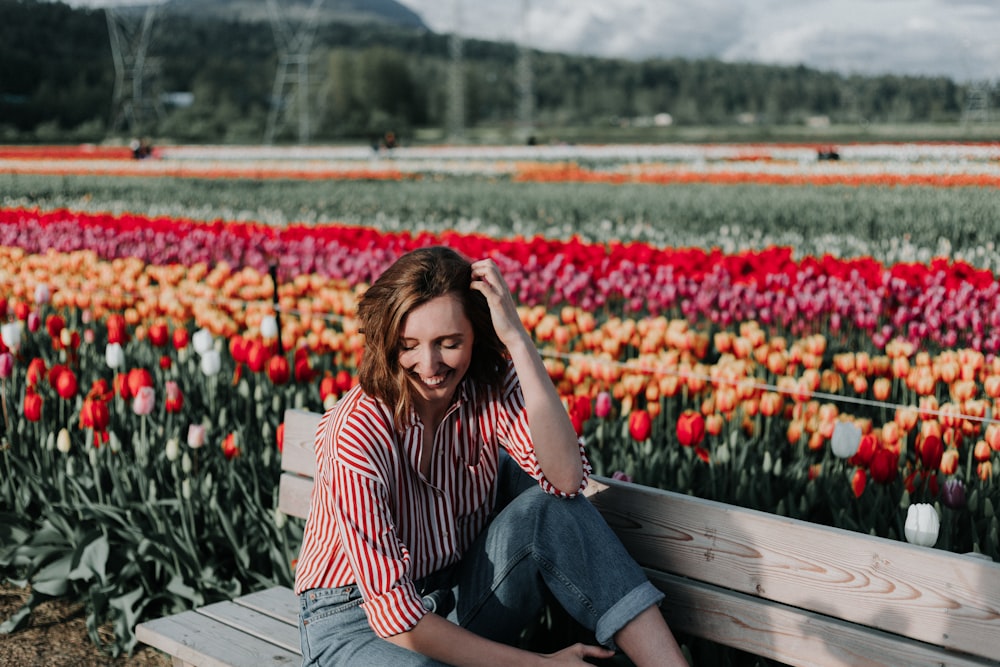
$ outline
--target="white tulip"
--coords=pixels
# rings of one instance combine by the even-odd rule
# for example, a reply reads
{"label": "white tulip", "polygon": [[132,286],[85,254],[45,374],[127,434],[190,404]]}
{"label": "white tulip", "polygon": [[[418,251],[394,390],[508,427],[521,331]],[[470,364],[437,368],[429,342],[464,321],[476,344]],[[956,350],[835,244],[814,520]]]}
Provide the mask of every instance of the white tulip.
{"label": "white tulip", "polygon": [[21,342],[21,324],[18,322],[9,322],[0,326],[0,336],[7,347],[14,351],[18,350]]}
{"label": "white tulip", "polygon": [[908,542],[922,546],[933,546],[938,539],[940,520],[937,511],[930,503],[916,503],[909,506],[904,528],[905,536]]}
{"label": "white tulip", "polygon": [[69,432],[66,428],[62,428],[59,432],[56,441],[56,449],[63,454],[67,454],[71,448],[71,441]]}
{"label": "white tulip", "polygon": [[265,315],[262,319],[260,325],[260,334],[262,338],[268,340],[277,338],[278,334],[278,327],[276,317],[272,315]]}
{"label": "white tulip", "polygon": [[862,436],[861,428],[854,423],[849,421],[838,421],[835,425],[833,433],[831,437],[831,448],[835,456],[842,459],[846,459],[856,454],[859,448]]}
{"label": "white tulip", "polygon": [[217,375],[220,371],[221,367],[221,358],[219,352],[214,349],[209,349],[203,353],[200,364],[200,368],[204,375],[209,377]]}
{"label": "white tulip", "polygon": [[203,328],[195,332],[192,336],[191,342],[194,349],[199,355],[203,355],[214,348],[214,341],[211,332]]}
{"label": "white tulip", "polygon": [[106,362],[109,368],[114,369],[122,367],[125,363],[125,358],[123,349],[120,343],[114,342],[108,344],[106,348]]}

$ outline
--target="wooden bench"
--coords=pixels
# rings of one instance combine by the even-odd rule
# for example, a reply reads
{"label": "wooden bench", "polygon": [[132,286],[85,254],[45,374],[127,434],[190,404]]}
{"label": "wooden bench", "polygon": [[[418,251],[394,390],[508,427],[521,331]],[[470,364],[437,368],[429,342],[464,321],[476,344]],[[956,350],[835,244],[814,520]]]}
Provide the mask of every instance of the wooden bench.
{"label": "wooden bench", "polygon": [[[594,477],[588,495],[651,578],[667,595],[661,609],[675,632],[699,637],[791,665],[998,665],[1000,654],[1000,564],[978,557],[960,555],[795,520],[675,493]],[[297,665],[300,661],[296,598],[289,588],[277,587],[138,625],[137,639],[174,657],[174,665]],[[313,440],[320,414],[288,410],[278,505],[287,515],[304,518],[308,512],[314,467]]]}

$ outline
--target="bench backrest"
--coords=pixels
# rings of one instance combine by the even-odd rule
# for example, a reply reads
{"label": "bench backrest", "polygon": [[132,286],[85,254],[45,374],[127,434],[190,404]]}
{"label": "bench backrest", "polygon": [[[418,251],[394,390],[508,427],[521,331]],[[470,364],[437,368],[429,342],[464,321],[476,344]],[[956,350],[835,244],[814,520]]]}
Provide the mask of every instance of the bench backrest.
{"label": "bench backrest", "polygon": [[[631,553],[666,590],[680,591],[669,606],[675,607],[669,619],[676,629],[795,664],[856,664],[859,658],[869,663],[874,651],[882,651],[883,664],[941,664],[939,646],[971,655],[946,654],[948,664],[990,664],[1000,656],[1000,563],[829,527],[634,484],[595,477],[587,493]],[[320,414],[289,409],[286,413],[279,506],[286,514],[303,518],[307,516],[315,466],[314,441]],[[925,652],[918,646],[898,652],[897,635],[932,645]],[[815,651],[820,646],[833,656],[801,655]],[[852,636],[854,625],[876,630]]]}

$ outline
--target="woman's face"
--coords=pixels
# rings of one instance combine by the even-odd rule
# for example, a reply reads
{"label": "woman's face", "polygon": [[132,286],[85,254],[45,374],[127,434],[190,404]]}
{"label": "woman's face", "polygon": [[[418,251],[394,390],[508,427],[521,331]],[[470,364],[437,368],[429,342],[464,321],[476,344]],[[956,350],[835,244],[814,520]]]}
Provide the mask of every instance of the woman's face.
{"label": "woman's face", "polygon": [[412,310],[406,318],[399,343],[399,362],[406,373],[413,391],[414,399],[418,406],[422,402],[433,405],[450,403],[456,389],[471,364],[474,336],[472,326],[458,297],[450,293],[433,299]]}

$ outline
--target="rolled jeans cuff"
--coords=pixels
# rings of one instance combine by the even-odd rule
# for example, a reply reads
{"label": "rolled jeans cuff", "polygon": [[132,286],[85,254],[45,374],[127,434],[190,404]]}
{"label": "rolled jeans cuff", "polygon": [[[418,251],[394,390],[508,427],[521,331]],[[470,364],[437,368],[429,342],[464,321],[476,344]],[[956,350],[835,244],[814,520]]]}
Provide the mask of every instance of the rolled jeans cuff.
{"label": "rolled jeans cuff", "polygon": [[596,640],[602,645],[612,649],[617,649],[613,638],[616,633],[641,613],[651,606],[657,605],[664,599],[665,595],[651,583],[647,581],[633,589],[608,610],[597,622],[595,632]]}

